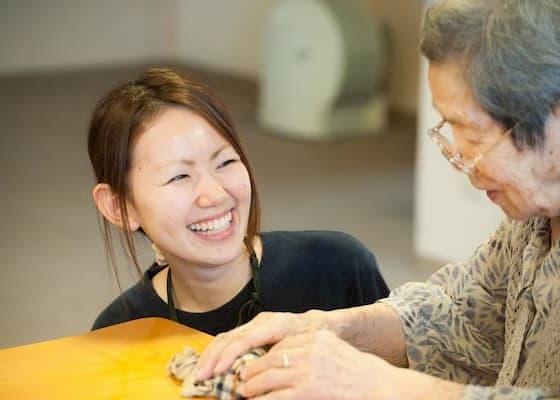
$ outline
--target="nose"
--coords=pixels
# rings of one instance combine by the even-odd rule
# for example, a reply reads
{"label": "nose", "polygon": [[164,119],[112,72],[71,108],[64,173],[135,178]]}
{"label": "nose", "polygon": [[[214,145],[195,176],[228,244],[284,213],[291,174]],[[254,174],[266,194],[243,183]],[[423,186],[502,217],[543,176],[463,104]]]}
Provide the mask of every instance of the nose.
{"label": "nose", "polygon": [[221,182],[211,175],[204,175],[200,180],[197,186],[197,191],[198,193],[196,202],[198,207],[205,208],[216,206],[220,205],[228,196],[228,194]]}

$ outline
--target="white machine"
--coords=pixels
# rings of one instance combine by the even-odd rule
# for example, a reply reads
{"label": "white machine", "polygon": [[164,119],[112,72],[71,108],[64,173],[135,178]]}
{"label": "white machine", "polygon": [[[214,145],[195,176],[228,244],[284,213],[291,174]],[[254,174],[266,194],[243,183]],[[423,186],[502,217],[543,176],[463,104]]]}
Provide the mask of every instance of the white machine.
{"label": "white machine", "polygon": [[373,134],[385,127],[387,119],[386,72],[387,33],[384,25],[376,22],[371,14],[367,0],[279,0],[275,4],[269,17],[263,48],[264,61],[258,114],[259,122],[265,127],[278,133],[311,140],[347,136],[351,134]]}

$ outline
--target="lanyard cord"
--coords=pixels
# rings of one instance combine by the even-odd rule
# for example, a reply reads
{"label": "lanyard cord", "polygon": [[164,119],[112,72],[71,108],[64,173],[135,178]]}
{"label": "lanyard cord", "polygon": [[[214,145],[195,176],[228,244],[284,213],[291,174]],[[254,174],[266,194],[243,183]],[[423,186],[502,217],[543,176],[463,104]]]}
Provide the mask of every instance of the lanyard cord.
{"label": "lanyard cord", "polygon": [[[260,283],[259,264],[252,245],[245,239],[245,245],[249,253],[249,261],[250,263],[253,288],[250,298],[245,304],[243,304],[239,312],[237,326],[241,325],[249,321],[261,311],[262,311],[262,302],[260,298]],[[178,316],[177,311],[175,307],[173,295],[173,287],[171,270],[169,268],[167,276],[167,290],[168,312],[170,319],[176,322],[181,323]]]}

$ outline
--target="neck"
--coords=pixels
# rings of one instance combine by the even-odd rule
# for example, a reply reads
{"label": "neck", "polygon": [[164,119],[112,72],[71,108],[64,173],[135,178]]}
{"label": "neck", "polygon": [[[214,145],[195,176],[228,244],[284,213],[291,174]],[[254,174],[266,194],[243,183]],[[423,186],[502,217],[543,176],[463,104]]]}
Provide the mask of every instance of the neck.
{"label": "neck", "polygon": [[[162,274],[163,290],[157,291],[165,293],[165,283],[168,273],[172,274],[175,308],[190,312],[207,312],[220,307],[235,297],[252,278],[248,252],[244,251],[241,255],[230,263],[218,266],[202,266],[182,265],[176,262],[170,263],[170,267]],[[256,239],[254,245],[258,260],[262,252],[260,241]]]}

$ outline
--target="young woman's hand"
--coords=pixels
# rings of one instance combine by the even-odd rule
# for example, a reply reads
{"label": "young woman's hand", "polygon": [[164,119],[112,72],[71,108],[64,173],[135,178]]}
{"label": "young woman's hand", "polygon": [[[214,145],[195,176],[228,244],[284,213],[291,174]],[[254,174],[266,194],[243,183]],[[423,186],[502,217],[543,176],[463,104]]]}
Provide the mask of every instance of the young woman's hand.
{"label": "young woman's hand", "polygon": [[436,379],[410,370],[398,368],[371,354],[361,352],[329,331],[321,330],[288,337],[272,347],[266,355],[250,363],[241,373],[243,383],[238,392],[244,397],[261,400],[316,399],[327,399],[331,400],[344,399],[368,400],[411,399],[443,399],[447,400],[458,399],[463,389],[461,385]]}
{"label": "young woman's hand", "polygon": [[197,366],[197,380],[203,380],[227,370],[233,363],[238,356],[251,349],[262,346],[275,344],[288,336],[319,330],[323,324],[323,311],[312,310],[302,314],[290,313],[277,313],[263,312],[256,316],[252,321],[229,332],[217,335],[213,342],[202,353]]}

